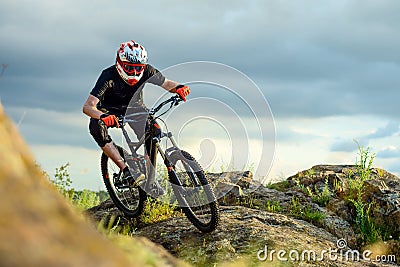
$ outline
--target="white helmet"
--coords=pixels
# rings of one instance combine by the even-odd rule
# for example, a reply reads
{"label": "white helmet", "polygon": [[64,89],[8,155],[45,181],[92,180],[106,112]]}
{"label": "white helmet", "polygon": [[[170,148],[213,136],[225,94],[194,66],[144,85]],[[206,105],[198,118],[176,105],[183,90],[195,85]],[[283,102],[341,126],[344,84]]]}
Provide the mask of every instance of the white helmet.
{"label": "white helmet", "polygon": [[145,67],[148,61],[146,49],[141,45],[132,40],[128,42],[121,43],[120,47],[117,52],[116,63],[116,67],[119,74],[124,81],[128,84],[132,86],[138,82],[143,75]]}

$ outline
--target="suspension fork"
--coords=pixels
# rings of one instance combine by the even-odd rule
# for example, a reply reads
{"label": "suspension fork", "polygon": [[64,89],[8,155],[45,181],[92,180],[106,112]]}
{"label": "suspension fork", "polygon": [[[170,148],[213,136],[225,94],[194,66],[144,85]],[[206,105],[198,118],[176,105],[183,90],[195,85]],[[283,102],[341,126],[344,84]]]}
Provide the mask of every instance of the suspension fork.
{"label": "suspension fork", "polygon": [[158,139],[157,138],[153,138],[154,145],[156,149],[155,153],[156,152],[159,152],[163,160],[163,161],[167,168],[169,172],[173,170],[173,166],[172,164],[167,157],[166,154],[162,148],[160,144]]}
{"label": "suspension fork", "polygon": [[178,149],[178,146],[171,132],[167,132],[169,133],[163,133],[162,135],[163,137],[167,137],[169,139],[173,146],[169,148],[164,152],[160,145],[159,140],[160,139],[154,138],[153,139],[158,152],[160,152],[160,154],[164,162],[168,169],[168,172],[172,171],[174,168],[173,164],[170,162],[166,155],[168,153],[173,150]]}
{"label": "suspension fork", "polygon": [[[168,158],[166,154],[162,148],[161,147],[158,139],[157,138],[153,138],[156,147],[158,152],[159,152],[167,168],[169,177],[171,176],[175,177],[172,180],[176,182],[171,186],[176,186],[178,189],[180,196],[178,199],[179,204],[183,207],[189,207],[189,205],[186,200],[185,197],[186,197],[186,193],[183,187],[181,182],[178,178],[173,165]],[[171,133],[167,133],[171,135],[167,137],[169,137],[171,141],[174,146],[169,149],[165,150],[167,151],[171,149],[176,149],[176,144],[175,140],[174,140]],[[170,177],[170,181],[172,182],[171,179]]]}
{"label": "suspension fork", "polygon": [[169,131],[166,135],[169,139],[171,142],[173,146],[173,147],[178,148],[178,146],[174,138],[172,133],[170,132]]}

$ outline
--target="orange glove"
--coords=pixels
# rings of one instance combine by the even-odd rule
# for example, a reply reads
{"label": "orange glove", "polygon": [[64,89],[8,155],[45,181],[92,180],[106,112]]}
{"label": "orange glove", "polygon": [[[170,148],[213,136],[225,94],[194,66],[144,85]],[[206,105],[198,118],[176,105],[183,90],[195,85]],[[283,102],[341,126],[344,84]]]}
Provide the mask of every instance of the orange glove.
{"label": "orange glove", "polygon": [[176,88],[176,92],[179,96],[180,98],[186,102],[186,95],[187,97],[190,93],[190,88],[188,86],[184,85],[178,85]]}
{"label": "orange glove", "polygon": [[119,125],[117,117],[114,115],[102,114],[100,117],[100,119],[104,122],[107,127],[119,127]]}

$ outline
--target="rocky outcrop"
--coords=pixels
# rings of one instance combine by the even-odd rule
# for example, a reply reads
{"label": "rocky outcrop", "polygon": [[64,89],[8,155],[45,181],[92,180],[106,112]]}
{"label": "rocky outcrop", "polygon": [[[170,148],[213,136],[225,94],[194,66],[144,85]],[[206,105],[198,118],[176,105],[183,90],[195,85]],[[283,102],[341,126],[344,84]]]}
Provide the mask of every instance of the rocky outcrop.
{"label": "rocky outcrop", "polygon": [[[371,169],[368,179],[362,182],[360,180],[358,167],[353,165],[317,165],[308,170],[303,171],[293,176],[288,178],[290,186],[286,190],[293,188],[299,188],[298,184],[303,185],[306,189],[322,191],[324,187],[328,188],[332,195],[326,204],[326,210],[333,213],[348,222],[354,223],[357,216],[355,208],[350,199],[357,199],[359,193],[365,206],[365,210],[370,205],[370,216],[375,224],[379,227],[388,232],[391,238],[398,239],[400,235],[400,179],[396,176],[382,169],[376,168]],[[357,185],[361,186],[360,190],[354,189]],[[308,192],[301,192],[306,194]]]}
{"label": "rocky outcrop", "polygon": [[[153,245],[149,248],[149,241],[129,239],[119,239],[115,241],[121,244],[112,243],[103,236],[64,200],[43,175],[35,163],[28,148],[22,140],[13,124],[9,121],[0,104],[0,156],[0,209],[1,213],[0,222],[0,266],[6,267],[45,266],[108,266],[187,266],[183,262],[172,257],[162,247]],[[125,250],[120,249],[121,245]]]}
{"label": "rocky outcrop", "polygon": [[[340,257],[340,253],[354,252],[349,248],[337,243],[338,238],[321,228],[315,226],[302,220],[298,220],[282,214],[272,213],[239,206],[222,206],[221,211],[221,227],[211,234],[201,234],[184,217],[169,219],[154,226],[150,225],[138,230],[137,234],[148,238],[162,245],[175,255],[188,260],[196,266],[212,266],[218,262],[233,262],[242,260],[246,266],[257,266],[257,264],[267,264],[267,266],[394,266],[389,264],[379,263],[373,263],[363,260],[355,261]],[[286,253],[278,259],[277,253],[281,250]],[[332,259],[322,251],[332,251]]]}
{"label": "rocky outcrop", "polygon": [[[342,166],[320,165],[298,173],[281,182],[264,186],[252,180],[251,172],[236,172],[212,173],[208,175],[215,185],[221,207],[221,223],[217,230],[210,234],[202,234],[183,216],[172,218],[150,225],[146,225],[137,220],[129,220],[123,217],[109,200],[89,211],[98,220],[107,215],[120,216],[120,223],[130,225],[137,229],[136,234],[147,238],[161,245],[178,257],[186,259],[196,266],[211,266],[218,261],[243,260],[246,266],[260,264],[257,253],[267,246],[269,250],[304,251],[313,251],[318,255],[324,250],[338,250],[338,241],[347,243],[341,252],[354,251],[362,252],[368,249],[379,255],[393,255],[399,260],[398,237],[392,236],[388,242],[378,242],[373,246],[365,247],[360,243],[361,235],[355,224],[355,210],[348,198],[351,190],[349,185],[356,174],[356,166]],[[398,178],[382,170],[374,169],[370,180],[365,181],[362,197],[367,201],[380,203],[376,212],[390,216],[386,221],[395,230],[398,225],[396,208],[398,189]],[[378,262],[335,260],[326,259],[322,261],[288,261],[286,265],[275,258],[274,262],[265,261],[266,266],[324,266],[394,266]],[[371,216],[376,217],[374,212]]]}
{"label": "rocky outcrop", "polygon": [[378,225],[385,225],[392,228],[392,233],[394,237],[400,237],[400,179],[397,177],[381,169],[372,169],[373,179],[365,181],[363,188],[363,195],[364,201],[373,203],[373,207],[371,210],[371,215]]}

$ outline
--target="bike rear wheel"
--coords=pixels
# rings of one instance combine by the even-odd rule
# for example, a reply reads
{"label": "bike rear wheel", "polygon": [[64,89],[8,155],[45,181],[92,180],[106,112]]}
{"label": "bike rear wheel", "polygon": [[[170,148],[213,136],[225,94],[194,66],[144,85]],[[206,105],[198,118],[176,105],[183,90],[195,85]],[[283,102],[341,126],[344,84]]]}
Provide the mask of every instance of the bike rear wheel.
{"label": "bike rear wheel", "polygon": [[[123,212],[125,216],[133,218],[138,216],[142,213],[144,209],[147,196],[145,192],[139,187],[133,187],[119,183],[118,182],[122,178],[123,174],[117,165],[104,153],[103,153],[101,157],[101,168],[103,180],[110,197],[113,201],[117,208]],[[120,146],[116,146],[121,156],[126,163],[125,155],[129,155],[128,152],[121,147]]]}
{"label": "bike rear wheel", "polygon": [[196,228],[203,232],[211,232],[215,230],[219,222],[219,206],[211,183],[206,176],[201,166],[188,152],[180,150],[175,150],[169,154],[168,158],[174,166],[174,170],[169,172],[169,178],[172,184],[173,190],[179,204],[186,216]]}

